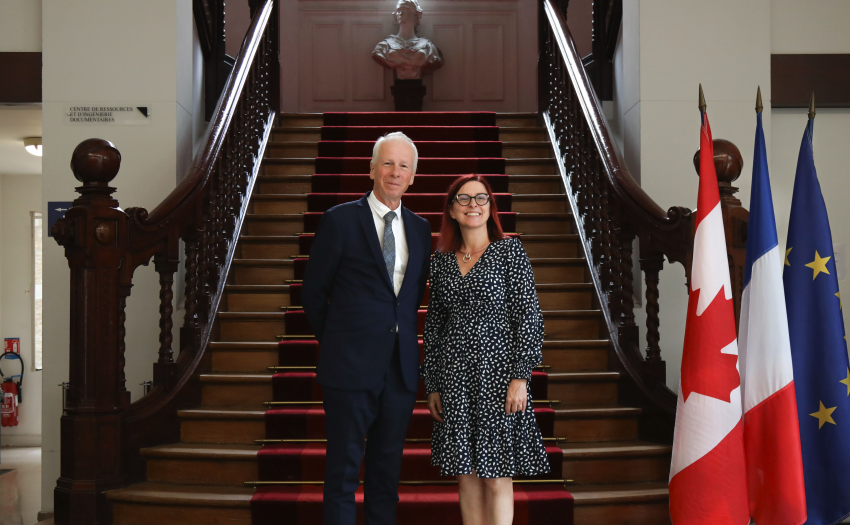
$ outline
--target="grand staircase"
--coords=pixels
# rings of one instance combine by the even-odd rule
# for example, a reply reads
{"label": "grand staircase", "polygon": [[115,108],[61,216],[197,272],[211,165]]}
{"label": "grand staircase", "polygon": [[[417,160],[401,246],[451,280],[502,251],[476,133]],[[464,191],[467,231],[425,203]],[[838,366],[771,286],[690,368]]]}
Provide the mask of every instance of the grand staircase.
{"label": "grand staircase", "polygon": [[[375,138],[389,131],[402,130],[420,144],[419,175],[402,202],[428,219],[434,232],[439,231],[443,192],[458,173],[486,173],[498,199],[504,231],[520,235],[533,267],[545,323],[544,360],[532,383],[538,404],[538,417],[554,472],[544,480],[515,484],[517,524],[571,523],[569,511],[573,502],[575,524],[669,524],[667,484],[671,447],[638,440],[640,409],[618,404],[622,379],[617,371],[585,256],[545,129],[537,126],[537,114],[475,115],[471,125],[457,126],[449,113],[444,123],[425,114],[400,120],[400,114],[282,114],[273,130],[217,315],[217,337],[210,344],[211,372],[201,375],[202,399],[200,406],[179,411],[181,442],[141,450],[146,462],[146,482],[106,493],[113,504],[115,525],[320,523],[321,488],[324,466],[322,395],[313,378],[318,347],[300,308],[300,282],[321,213],[335,204],[357,199],[371,187],[367,166]],[[455,486],[426,484],[439,478],[429,461],[430,418],[422,404],[415,408],[401,479],[422,482],[400,486],[399,523],[460,523]],[[566,479],[570,497],[555,480]],[[420,331],[426,310],[420,311]]]}

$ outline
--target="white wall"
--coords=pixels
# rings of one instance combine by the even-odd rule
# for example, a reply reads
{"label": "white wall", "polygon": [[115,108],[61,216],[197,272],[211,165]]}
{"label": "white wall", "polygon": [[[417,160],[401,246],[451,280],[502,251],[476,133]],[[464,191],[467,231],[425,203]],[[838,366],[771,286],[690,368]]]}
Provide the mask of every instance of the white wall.
{"label": "white wall", "polygon": [[[23,387],[23,402],[19,406],[19,425],[15,427],[4,427],[0,430],[3,445],[24,446],[37,446],[41,444],[42,372],[34,372],[33,351],[33,248],[30,212],[41,210],[41,177],[1,175],[0,180],[0,332],[3,337],[19,337],[21,341],[21,354],[26,364]],[[4,360],[4,373],[17,375],[18,363]]]}
{"label": "white wall", "polygon": [[[443,68],[422,77],[426,90],[424,110],[447,110],[536,111],[537,5],[536,0],[420,0],[424,12],[418,34],[431,40],[441,49],[445,62]],[[294,0],[283,3],[281,17],[281,46],[283,109],[288,112],[351,111],[392,111],[393,103],[390,87],[393,82],[392,72],[383,68],[372,60],[371,53],[377,43],[398,30],[391,15],[397,0],[337,0],[325,1]]]}
{"label": "white wall", "polygon": [[0,5],[0,52],[38,52],[42,50],[41,34],[41,0],[1,0]]}
{"label": "white wall", "polygon": [[[44,145],[42,207],[49,201],[67,201],[75,199],[74,187],[79,186],[68,166],[73,149],[84,139],[95,137],[111,140],[122,154],[122,167],[112,185],[119,188],[115,195],[122,207],[139,206],[152,209],[174,188],[176,181],[185,174],[204,129],[200,91],[200,59],[190,0],[149,0],[141,4],[100,0],[44,0],[42,14],[43,48],[43,139]],[[44,344],[45,350],[42,470],[42,509],[49,512],[53,507],[53,489],[59,473],[59,419],[61,415],[61,393],[56,384],[68,380],[69,272],[62,248],[44,234]],[[152,265],[137,270],[127,309],[126,336],[126,383],[134,401],[142,395],[141,381],[151,379],[158,348],[158,279]],[[150,124],[137,126],[103,125],[71,125],[64,121],[68,105],[100,102],[146,105],[152,110]],[[175,321],[175,341],[180,323]]]}

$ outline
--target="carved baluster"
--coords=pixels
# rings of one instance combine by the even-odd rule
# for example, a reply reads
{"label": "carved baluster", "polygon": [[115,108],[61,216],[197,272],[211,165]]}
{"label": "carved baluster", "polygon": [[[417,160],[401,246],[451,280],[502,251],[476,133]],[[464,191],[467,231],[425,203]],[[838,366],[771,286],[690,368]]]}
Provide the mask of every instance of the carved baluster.
{"label": "carved baluster", "polygon": [[199,316],[200,274],[199,254],[200,250],[202,231],[198,231],[196,227],[190,226],[184,236],[186,257],[185,266],[185,309],[184,324],[181,330],[181,353],[189,347],[193,353],[198,350],[200,322]]}
{"label": "carved baluster", "polygon": [[661,361],[660,354],[659,312],[658,293],[659,274],[663,267],[664,258],[660,253],[654,252],[651,257],[646,259],[641,258],[640,262],[641,268],[645,274],[646,290],[645,294],[646,298],[646,305],[645,309],[647,317],[646,322],[647,331],[646,338],[647,342],[646,355],[646,360],[651,362],[656,361]]}
{"label": "carved baluster", "polygon": [[623,226],[616,233],[616,239],[618,240],[620,249],[621,287],[623,322],[623,326],[635,326],[634,319],[633,254],[633,247],[634,235],[628,228]]}
{"label": "carved baluster", "polygon": [[611,242],[611,226],[609,222],[609,209],[607,181],[605,179],[604,170],[597,156],[595,176],[598,182],[598,236],[601,249],[600,268],[600,278],[603,284],[603,288],[610,294],[611,290],[616,290],[615,281],[619,276],[617,251]]}
{"label": "carved baluster", "polygon": [[125,324],[126,320],[126,299],[130,294],[132,285],[122,285],[119,298],[118,331],[118,355],[119,381],[123,406],[124,410],[128,409],[131,401],[130,393],[126,388],[126,376],[125,374],[126,360],[125,356],[126,346],[125,340],[126,332]]}
{"label": "carved baluster", "polygon": [[160,287],[160,304],[159,308],[160,318],[159,322],[160,332],[159,338],[160,344],[158,360],[154,367],[154,385],[161,385],[167,389],[171,389],[173,376],[175,371],[172,345],[173,339],[172,331],[173,325],[173,286],[174,274],[178,267],[179,261],[170,259],[167,255],[161,254],[154,257],[155,269],[159,275]]}

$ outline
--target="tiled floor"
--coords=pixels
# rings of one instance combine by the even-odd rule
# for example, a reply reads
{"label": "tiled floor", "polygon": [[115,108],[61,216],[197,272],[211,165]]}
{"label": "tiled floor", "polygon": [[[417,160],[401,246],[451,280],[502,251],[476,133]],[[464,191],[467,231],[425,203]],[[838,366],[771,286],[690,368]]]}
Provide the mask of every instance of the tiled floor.
{"label": "tiled floor", "polygon": [[32,525],[36,523],[41,501],[41,449],[36,447],[26,448],[4,447],[0,453],[0,470],[13,469],[13,471],[0,476],[0,525]]}

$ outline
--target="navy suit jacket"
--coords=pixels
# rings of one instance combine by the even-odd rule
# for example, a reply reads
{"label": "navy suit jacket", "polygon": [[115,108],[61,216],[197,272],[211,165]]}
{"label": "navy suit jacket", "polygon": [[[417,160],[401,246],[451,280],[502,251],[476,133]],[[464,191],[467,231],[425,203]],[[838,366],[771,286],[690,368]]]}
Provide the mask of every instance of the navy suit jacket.
{"label": "navy suit jacket", "polygon": [[316,377],[320,384],[335,388],[351,390],[371,389],[382,385],[398,335],[401,366],[405,383],[409,390],[416,391],[418,387],[419,350],[417,332],[417,313],[423,299],[429,272],[431,244],[431,234],[429,222],[401,206],[409,258],[400,292],[396,298],[384,260],[367,194],[361,200],[338,205],[324,213],[312,245],[303,281],[302,300],[305,312],[321,347]]}

